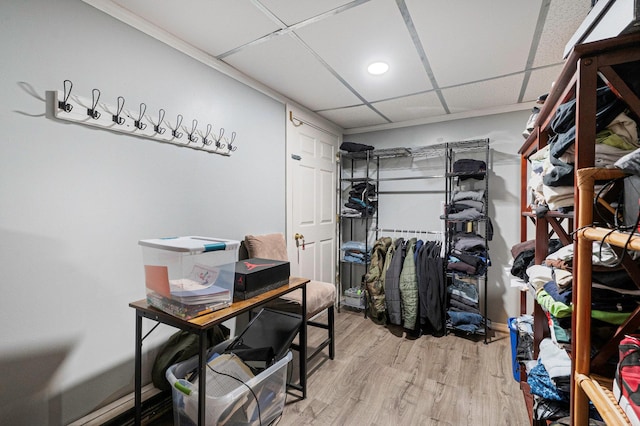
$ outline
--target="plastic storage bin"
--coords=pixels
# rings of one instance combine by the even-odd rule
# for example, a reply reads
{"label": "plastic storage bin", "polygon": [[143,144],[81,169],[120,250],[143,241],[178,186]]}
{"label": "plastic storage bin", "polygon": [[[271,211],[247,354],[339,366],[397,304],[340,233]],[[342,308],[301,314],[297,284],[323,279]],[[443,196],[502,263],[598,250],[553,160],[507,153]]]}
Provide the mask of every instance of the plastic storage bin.
{"label": "plastic storage bin", "polygon": [[344,300],[344,304],[351,307],[360,308],[365,308],[364,292],[358,288],[352,287],[354,288],[349,288],[344,291],[345,298]]}
{"label": "plastic storage bin", "polygon": [[139,244],[142,248],[147,300],[150,305],[180,318],[187,319],[229,306],[233,299],[235,264],[238,258],[239,241],[207,237],[189,236],[185,237],[140,240]]}
{"label": "plastic storage bin", "polygon": [[508,323],[510,334],[512,369],[513,378],[516,382],[520,382],[520,364],[517,359],[518,331],[516,319],[517,318],[511,317],[508,318]]}
{"label": "plastic storage bin", "polygon": [[[237,388],[223,396],[217,397],[207,395],[205,406],[205,425],[221,425],[225,424],[244,425],[268,425],[282,413],[286,397],[287,364],[292,360],[292,355],[289,351],[286,356],[256,376],[247,381],[246,386],[239,383]],[[174,425],[196,425],[198,418],[198,387],[183,378],[198,367],[198,356],[183,362],[175,364],[167,369],[166,376],[172,388],[174,420]],[[259,416],[255,398],[259,401]],[[251,388],[253,394],[248,390],[247,386]]]}

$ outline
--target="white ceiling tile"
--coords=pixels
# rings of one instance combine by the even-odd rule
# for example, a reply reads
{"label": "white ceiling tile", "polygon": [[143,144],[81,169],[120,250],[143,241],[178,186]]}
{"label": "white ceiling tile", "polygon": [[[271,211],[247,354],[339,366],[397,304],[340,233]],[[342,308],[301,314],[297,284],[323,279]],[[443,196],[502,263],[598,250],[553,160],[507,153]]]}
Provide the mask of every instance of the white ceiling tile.
{"label": "white ceiling tile", "polygon": [[374,103],[373,106],[385,116],[394,122],[407,121],[427,117],[431,117],[445,114],[445,111],[436,93],[432,91],[430,92]]}
{"label": "white ceiling tile", "polygon": [[590,10],[590,2],[586,1],[577,2],[555,1],[552,0],[542,32],[538,48],[534,59],[533,66],[536,67],[562,62],[565,46],[582,22]]}
{"label": "white ceiling tile", "polygon": [[539,12],[541,0],[529,1],[493,0],[489,3],[469,0],[427,2],[423,0],[406,0],[407,6],[411,15],[438,84],[442,87],[484,79],[520,71],[525,68]]}
{"label": "white ceiling tile", "polygon": [[[337,72],[343,77],[345,81],[367,100],[374,101],[420,92],[431,89],[431,85],[395,2],[387,0],[372,0],[363,4],[299,29],[295,32]],[[383,61],[388,63],[390,67],[388,72],[381,76],[370,76],[366,70],[369,63]]]}
{"label": "white ceiling tile", "polygon": [[249,0],[183,0],[179,1],[169,0],[114,0],[114,2],[188,43],[214,56],[221,54],[279,29],[277,25],[252,4]]}
{"label": "white ceiling tile", "polygon": [[[472,0],[441,1],[405,0],[181,0],[85,0],[99,9],[138,28],[176,48],[183,49],[181,40],[211,56],[213,61],[184,47],[186,54],[242,81],[247,80],[226,66],[218,66],[217,58],[284,96],[349,129],[429,118],[434,120],[460,112],[480,115],[517,103],[528,59],[533,59],[534,64],[521,102],[528,102],[549,91],[551,81],[558,77],[561,66],[547,66],[560,63],[565,44],[588,12],[589,0],[494,0],[487,2]],[[367,65],[376,60],[388,61],[391,70],[383,76],[371,76],[366,71]],[[424,66],[429,66],[451,113],[446,115]],[[282,26],[308,21],[294,33],[280,32]],[[537,29],[541,31],[534,58],[529,55]],[[421,59],[412,36],[419,40],[426,56],[426,64]],[[405,23],[405,17],[413,22],[416,34],[411,34]],[[547,22],[537,23],[542,11]],[[379,113],[366,106],[370,103]],[[543,2],[549,9],[540,9]]]}
{"label": "white ceiling tile", "polygon": [[532,71],[530,75],[529,81],[525,90],[524,98],[522,100],[523,102],[534,101],[541,95],[550,92],[554,80],[559,76],[563,66],[558,64],[557,66],[549,67]]}
{"label": "white ceiling tile", "polygon": [[321,1],[313,0],[298,0],[294,1],[288,0],[259,0],[269,11],[275,15],[286,24],[290,26],[334,9],[351,2],[351,0],[325,0]]}
{"label": "white ceiling tile", "polygon": [[453,113],[484,109],[504,105],[509,105],[516,104],[523,80],[523,74],[519,74],[512,76],[454,87],[442,90],[442,93],[449,109]]}
{"label": "white ceiling tile", "polygon": [[320,62],[292,37],[284,35],[272,39],[266,42],[251,46],[225,58],[224,61],[257,80],[297,102],[313,110],[335,108],[363,103],[322,66]]}
{"label": "white ceiling tile", "polygon": [[374,125],[387,124],[386,120],[366,106],[361,105],[353,107],[320,111],[317,113],[329,120],[346,129],[351,128],[372,126]]}

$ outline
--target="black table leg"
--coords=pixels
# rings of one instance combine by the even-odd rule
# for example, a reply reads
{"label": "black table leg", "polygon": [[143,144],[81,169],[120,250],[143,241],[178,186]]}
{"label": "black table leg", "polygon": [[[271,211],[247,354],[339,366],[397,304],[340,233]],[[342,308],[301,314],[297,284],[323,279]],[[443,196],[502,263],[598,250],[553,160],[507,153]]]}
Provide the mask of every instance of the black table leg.
{"label": "black table leg", "polygon": [[136,426],[141,426],[141,384],[142,380],[141,375],[141,367],[142,359],[141,355],[142,351],[142,316],[136,311],[135,353],[135,374],[134,385],[135,421]]}
{"label": "black table leg", "polygon": [[299,334],[300,338],[300,349],[299,353],[300,357],[300,383],[302,390],[302,399],[306,399],[307,387],[307,317],[306,284],[302,286],[302,322],[301,329]]}
{"label": "black table leg", "polygon": [[206,339],[204,333],[199,333],[199,369],[200,373],[199,378],[198,421],[198,425],[205,425],[205,417],[206,413],[205,409],[206,399],[206,380],[207,374],[206,367],[207,363],[206,356]]}

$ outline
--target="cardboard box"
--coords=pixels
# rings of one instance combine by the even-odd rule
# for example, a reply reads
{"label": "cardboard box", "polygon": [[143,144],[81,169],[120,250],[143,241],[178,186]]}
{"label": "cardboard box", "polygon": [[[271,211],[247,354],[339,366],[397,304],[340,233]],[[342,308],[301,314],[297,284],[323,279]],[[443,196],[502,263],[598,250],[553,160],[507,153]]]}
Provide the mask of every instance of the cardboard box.
{"label": "cardboard box", "polygon": [[236,262],[234,289],[234,300],[245,300],[273,289],[281,286],[287,282],[290,276],[290,266],[289,262],[257,258],[252,258]]}

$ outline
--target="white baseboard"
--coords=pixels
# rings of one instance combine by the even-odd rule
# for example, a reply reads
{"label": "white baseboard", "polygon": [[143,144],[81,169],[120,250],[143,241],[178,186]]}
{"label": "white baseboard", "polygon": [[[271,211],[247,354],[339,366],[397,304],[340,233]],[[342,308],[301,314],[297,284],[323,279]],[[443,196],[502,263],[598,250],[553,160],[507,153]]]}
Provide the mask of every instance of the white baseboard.
{"label": "white baseboard", "polygon": [[[69,426],[96,426],[101,425],[134,408],[135,403],[134,393],[131,393],[107,405],[92,412],[70,424]],[[142,388],[142,402],[143,402],[160,393],[161,391],[153,386],[153,384],[148,384]]]}

